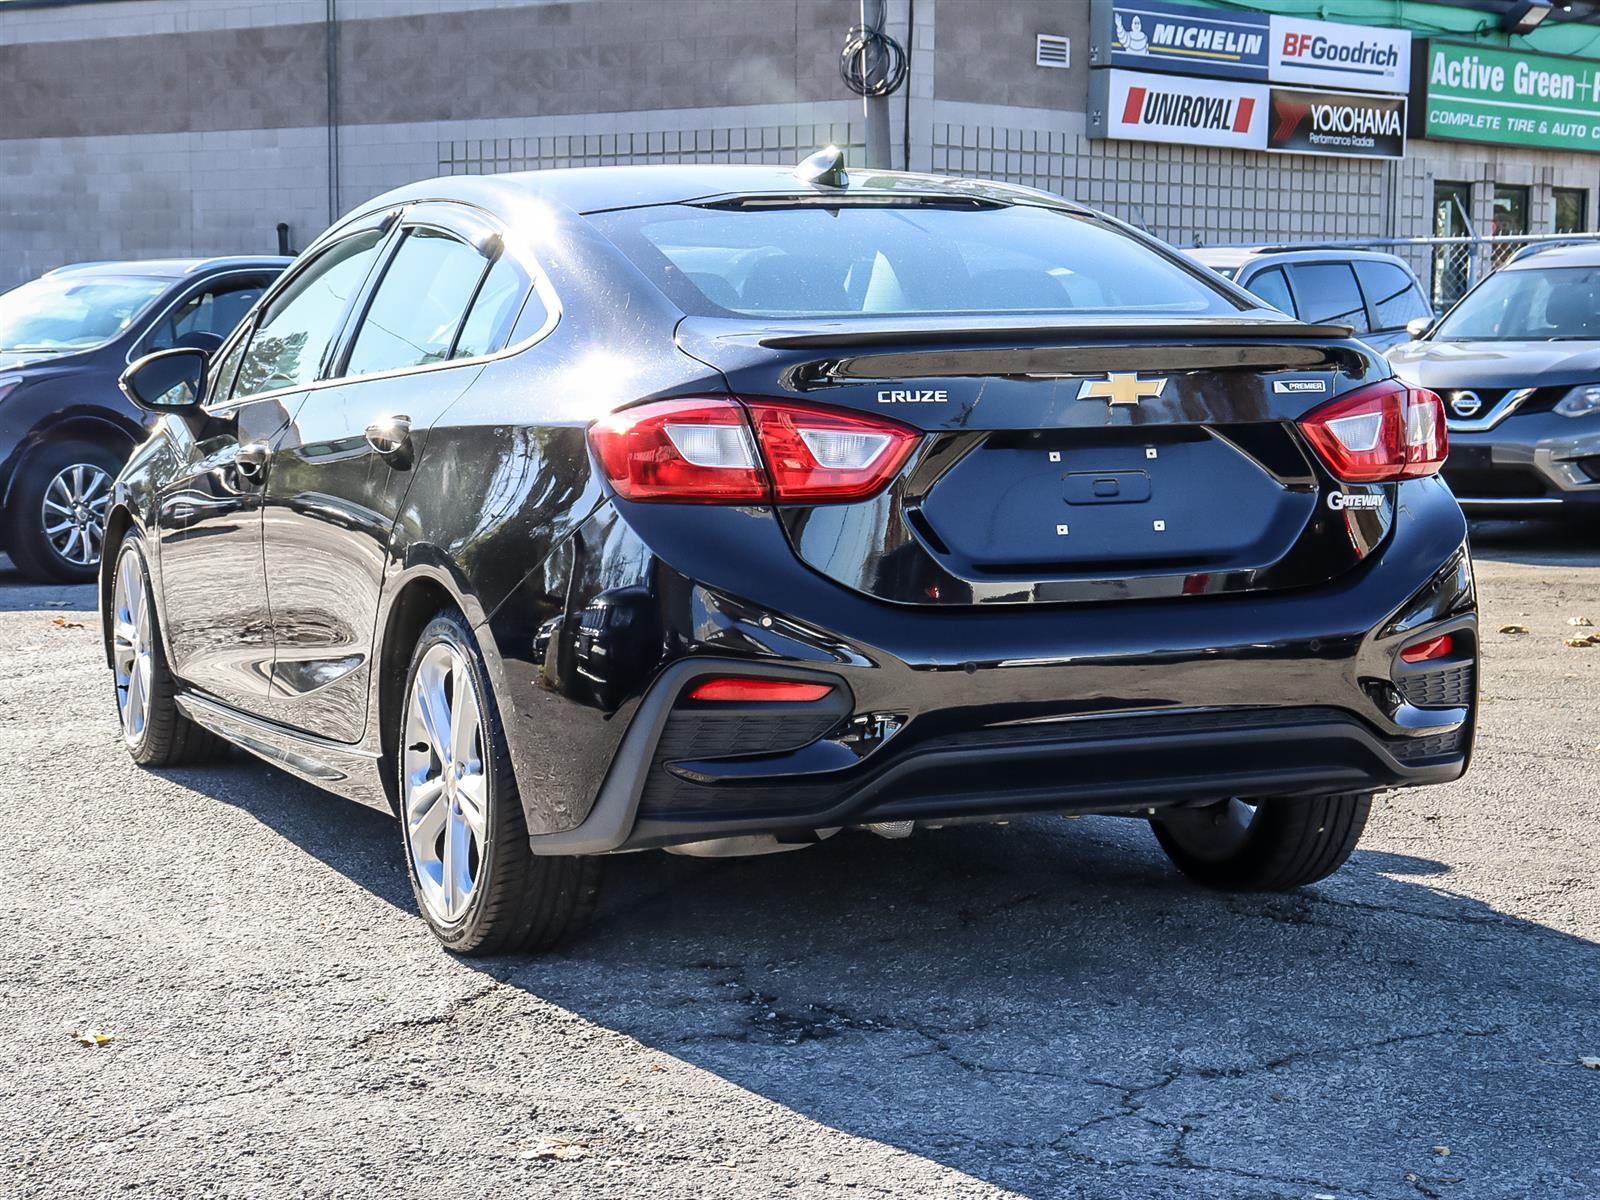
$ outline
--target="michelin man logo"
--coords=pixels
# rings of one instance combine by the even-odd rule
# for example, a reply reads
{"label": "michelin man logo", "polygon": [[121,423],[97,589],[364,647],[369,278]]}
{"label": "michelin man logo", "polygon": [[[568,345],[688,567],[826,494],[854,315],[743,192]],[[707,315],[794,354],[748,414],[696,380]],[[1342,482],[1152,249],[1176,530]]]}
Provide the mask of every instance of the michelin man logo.
{"label": "michelin man logo", "polygon": [[1114,17],[1117,35],[1117,39],[1124,51],[1137,55],[1146,55],[1149,50],[1149,40],[1142,28],[1141,18],[1135,15],[1131,20],[1131,27],[1125,29],[1120,14]]}

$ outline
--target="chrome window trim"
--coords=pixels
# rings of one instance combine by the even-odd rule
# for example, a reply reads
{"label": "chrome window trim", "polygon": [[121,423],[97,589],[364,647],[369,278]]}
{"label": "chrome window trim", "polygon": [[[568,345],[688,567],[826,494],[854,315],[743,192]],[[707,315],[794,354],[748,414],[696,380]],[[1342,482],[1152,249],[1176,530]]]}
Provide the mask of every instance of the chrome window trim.
{"label": "chrome window trim", "polygon": [[[134,340],[125,358],[125,363],[130,364],[144,354],[135,354],[135,350],[150,334],[154,326],[180,303],[205,290],[206,286],[233,275],[247,275],[270,274],[274,268],[269,267],[229,269],[204,278],[199,288],[193,291],[181,291],[158,313],[146,323],[144,328]],[[235,333],[247,323],[254,310],[254,305],[251,311],[236,327]],[[274,277],[263,290],[263,298],[277,281]],[[283,268],[278,270],[280,278],[288,269]]]}
{"label": "chrome window trim", "polygon": [[[1476,420],[1453,419],[1449,415],[1449,399],[1444,400],[1447,418],[1447,430],[1454,432],[1475,433],[1491,430],[1513,413],[1538,390],[1532,386],[1508,391],[1487,414]],[[1470,388],[1458,388],[1448,390],[1452,392],[1475,390]],[[1449,393],[1441,393],[1442,397]]]}
{"label": "chrome window trim", "polygon": [[[407,367],[368,375],[332,377],[298,385],[255,394],[204,408],[209,415],[224,415],[252,402],[305,394],[333,387],[364,382],[398,378],[462,367],[481,366],[519,354],[548,337],[558,325],[563,313],[559,297],[541,270],[529,270],[528,258],[519,254],[517,258],[529,275],[532,283],[522,306],[524,310],[529,298],[537,294],[545,306],[546,318],[539,328],[526,338],[491,354]],[[226,345],[218,351],[218,358],[228,350]]]}

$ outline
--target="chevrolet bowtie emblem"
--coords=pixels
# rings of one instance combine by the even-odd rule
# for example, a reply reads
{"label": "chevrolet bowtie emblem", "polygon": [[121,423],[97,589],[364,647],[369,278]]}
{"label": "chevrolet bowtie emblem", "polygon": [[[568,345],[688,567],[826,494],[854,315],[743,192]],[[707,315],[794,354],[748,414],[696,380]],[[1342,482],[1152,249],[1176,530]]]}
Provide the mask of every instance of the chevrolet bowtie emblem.
{"label": "chevrolet bowtie emblem", "polygon": [[1160,397],[1167,383],[1167,378],[1140,379],[1136,373],[1112,373],[1104,380],[1084,380],[1081,384],[1077,400],[1106,399],[1111,406],[1137,404],[1141,399]]}

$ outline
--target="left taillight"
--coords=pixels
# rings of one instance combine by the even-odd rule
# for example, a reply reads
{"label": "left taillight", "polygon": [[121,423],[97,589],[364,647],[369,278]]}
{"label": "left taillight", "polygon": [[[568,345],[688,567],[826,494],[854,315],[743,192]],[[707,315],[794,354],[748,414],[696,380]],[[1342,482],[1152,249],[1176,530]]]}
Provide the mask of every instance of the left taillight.
{"label": "left taillight", "polygon": [[1396,380],[1388,380],[1333,401],[1299,420],[1300,428],[1336,479],[1356,483],[1389,482],[1436,473],[1445,461],[1449,447],[1443,405],[1437,394],[1424,389],[1407,387]]}
{"label": "left taillight", "polygon": [[898,471],[920,437],[918,431],[896,422],[775,401],[714,397],[651,402],[615,412],[592,426],[588,435],[600,466],[619,495],[630,500],[718,504],[775,503],[820,504],[860,500],[878,493]]}

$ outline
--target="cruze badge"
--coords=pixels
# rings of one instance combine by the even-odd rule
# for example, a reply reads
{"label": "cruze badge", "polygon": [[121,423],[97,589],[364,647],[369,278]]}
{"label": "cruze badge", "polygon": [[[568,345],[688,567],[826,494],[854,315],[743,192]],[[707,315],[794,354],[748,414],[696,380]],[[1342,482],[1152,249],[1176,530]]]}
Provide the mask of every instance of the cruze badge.
{"label": "cruze badge", "polygon": [[902,403],[944,403],[949,400],[948,390],[911,390],[893,389],[877,391],[877,402],[881,404]]}
{"label": "cruze badge", "polygon": [[1355,509],[1377,509],[1383,504],[1384,498],[1381,494],[1357,493],[1348,493],[1335,491],[1328,494],[1326,501],[1328,508],[1335,511]]}
{"label": "cruze badge", "polygon": [[1105,399],[1111,407],[1136,404],[1143,399],[1160,397],[1167,383],[1167,378],[1142,379],[1135,373],[1111,373],[1103,380],[1085,380],[1081,383],[1077,400]]}

